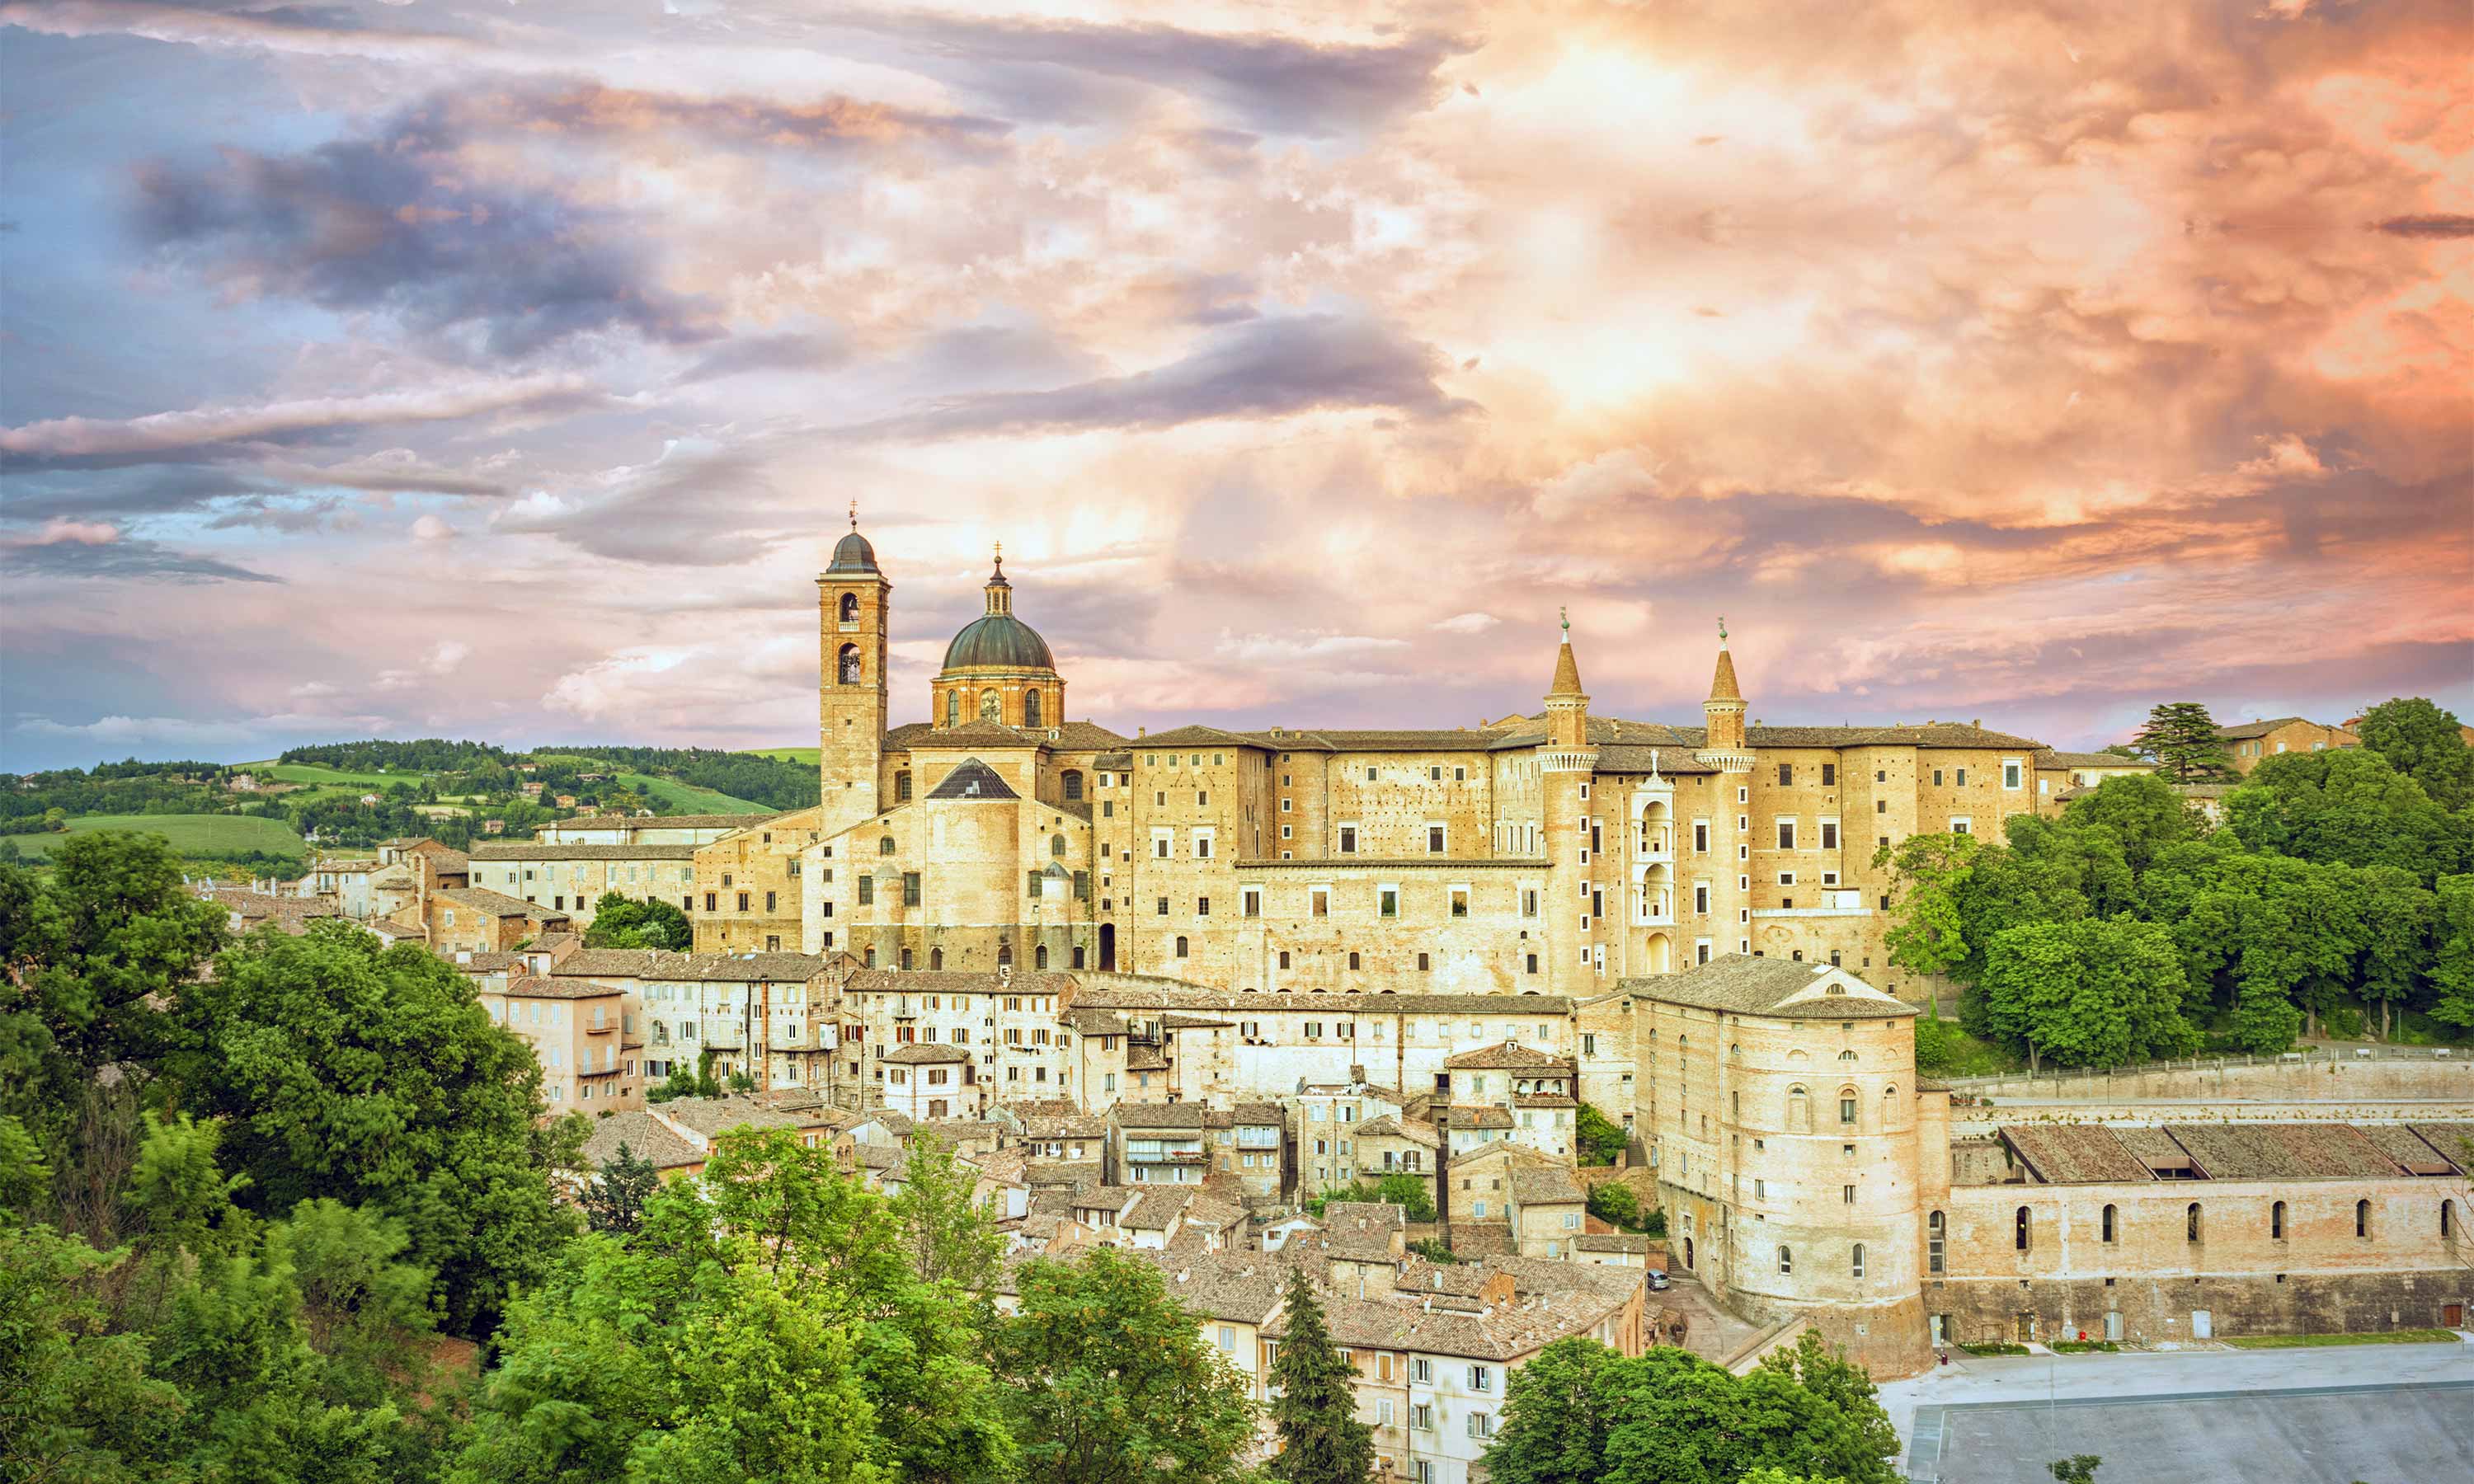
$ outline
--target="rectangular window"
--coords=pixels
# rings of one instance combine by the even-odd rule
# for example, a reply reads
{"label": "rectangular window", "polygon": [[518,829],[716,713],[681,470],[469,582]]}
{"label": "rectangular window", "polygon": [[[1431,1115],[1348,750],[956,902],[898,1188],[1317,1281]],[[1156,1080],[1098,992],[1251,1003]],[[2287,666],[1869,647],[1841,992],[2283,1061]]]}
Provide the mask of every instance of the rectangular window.
{"label": "rectangular window", "polygon": [[1326,886],[1314,886],[1309,888],[1310,903],[1310,915],[1316,918],[1326,918],[1329,914],[1329,896],[1330,888]]}
{"label": "rectangular window", "polygon": [[1952,818],[1950,826],[1952,833],[1958,835],[1967,835],[1972,834],[1972,819],[1963,816]]}
{"label": "rectangular window", "polygon": [[1391,885],[1378,886],[1378,916],[1385,919],[1396,918],[1398,914],[1398,887]]}
{"label": "rectangular window", "polygon": [[1796,849],[1796,822],[1792,819],[1781,819],[1776,822],[1777,839],[1777,849],[1783,850],[1791,850]]}
{"label": "rectangular window", "polygon": [[1694,850],[1696,853],[1708,854],[1710,847],[1710,826],[1707,821],[1695,821],[1693,827]]}
{"label": "rectangular window", "polygon": [[1249,918],[1258,918],[1261,914],[1261,889],[1257,887],[1244,888],[1241,895],[1241,907],[1242,915]]}
{"label": "rectangular window", "polygon": [[1793,782],[1793,764],[1783,762],[1778,765],[1778,781],[1781,786],[1791,786]]}
{"label": "rectangular window", "polygon": [[1357,827],[1353,825],[1341,825],[1339,831],[1339,850],[1341,853],[1355,853],[1357,842]]}
{"label": "rectangular window", "polygon": [[1448,889],[1449,914],[1453,919],[1467,919],[1469,914],[1469,900],[1470,889],[1466,886],[1453,886]]}
{"label": "rectangular window", "polygon": [[1835,850],[1839,848],[1838,832],[1839,828],[1837,819],[1825,819],[1820,822],[1820,848],[1826,851]]}
{"label": "rectangular window", "polygon": [[1826,787],[1834,786],[1835,780],[1835,765],[1831,763],[1822,763],[1820,767],[1822,785]]}
{"label": "rectangular window", "polygon": [[1699,915],[1707,915],[1710,910],[1710,887],[1706,882],[1694,884],[1694,912]]}
{"label": "rectangular window", "polygon": [[2023,764],[2018,760],[2006,758],[2001,765],[2002,771],[2002,786],[2004,790],[2014,791],[2022,789],[2024,785]]}
{"label": "rectangular window", "polygon": [[903,901],[906,906],[916,906],[922,903],[922,880],[920,873],[905,873],[902,879],[903,889]]}
{"label": "rectangular window", "polygon": [[[862,874],[857,878],[858,900],[861,905],[872,905],[874,898],[874,886],[873,875]],[[710,908],[710,897],[707,902]]]}

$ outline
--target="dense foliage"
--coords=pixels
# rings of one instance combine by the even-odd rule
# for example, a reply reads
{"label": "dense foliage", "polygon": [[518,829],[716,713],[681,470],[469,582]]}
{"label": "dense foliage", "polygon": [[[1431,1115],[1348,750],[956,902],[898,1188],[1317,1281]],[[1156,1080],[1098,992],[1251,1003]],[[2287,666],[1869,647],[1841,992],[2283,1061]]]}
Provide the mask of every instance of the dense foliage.
{"label": "dense foliage", "polygon": [[2225,745],[2207,708],[2197,702],[2167,703],[2154,707],[2134,741],[2140,750],[2157,763],[2161,775],[2177,783],[2228,782],[2236,776]]}
{"label": "dense foliage", "polygon": [[490,744],[434,738],[407,740],[368,739],[292,748],[280,754],[280,762],[318,765],[351,772],[463,773],[489,764],[508,764],[515,755]]}
{"label": "dense foliage", "polygon": [[1809,1330],[1794,1350],[1776,1352],[1740,1378],[1680,1349],[1660,1348],[1632,1358],[1589,1338],[1558,1340],[1509,1376],[1499,1431],[1484,1458],[1494,1484],[1752,1484],[1776,1477],[1764,1470],[1856,1484],[1894,1484],[1897,1436],[1862,1370],[1832,1354]]}
{"label": "dense foliage", "polygon": [[1964,1029],[2027,1054],[2071,1065],[2113,1065],[2220,1044],[2257,1053],[2281,1051],[2326,1017],[2351,1025],[2369,1008],[2385,1035],[2399,1009],[2424,1010],[2439,1020],[2474,1025],[2474,994],[2466,988],[2468,872],[2474,870],[2474,807],[2451,813],[2372,750],[2348,749],[2269,756],[2225,801],[2226,826],[2214,831],[2161,778],[2110,778],[2057,818],[2012,816],[2001,844],[1961,835],[1917,835],[1880,854],[1894,879],[1898,905],[1887,938],[1893,964],[1958,981]]}
{"label": "dense foliage", "polygon": [[1268,1378],[1275,1393],[1270,1408],[1281,1444],[1266,1470],[1279,1484],[1364,1484],[1373,1471],[1372,1430],[1355,1417],[1354,1365],[1332,1341],[1321,1301],[1301,1266],[1291,1270],[1284,1308],[1285,1330]]}
{"label": "dense foliage", "polygon": [[610,891],[595,901],[594,919],[585,931],[584,944],[590,947],[641,948],[684,951],[691,945],[692,928],[684,911],[665,900],[637,900]]}
{"label": "dense foliage", "polygon": [[562,745],[543,753],[597,759],[633,770],[662,774],[694,786],[785,810],[815,806],[820,798],[820,777],[814,764],[786,761],[753,754],[706,749],[671,749],[647,747]]}
{"label": "dense foliage", "polygon": [[1308,1212],[1320,1219],[1330,1201],[1382,1203],[1402,1207],[1406,1221],[1418,1223],[1434,1221],[1436,1213],[1430,1178],[1414,1172],[1397,1171],[1384,1175],[1370,1185],[1362,1179],[1345,1186],[1333,1186],[1307,1198],[1303,1204]]}
{"label": "dense foliage", "polygon": [[1628,1140],[1623,1129],[1589,1103],[1582,1102],[1576,1116],[1576,1154],[1579,1164],[1611,1165],[1624,1153]]}

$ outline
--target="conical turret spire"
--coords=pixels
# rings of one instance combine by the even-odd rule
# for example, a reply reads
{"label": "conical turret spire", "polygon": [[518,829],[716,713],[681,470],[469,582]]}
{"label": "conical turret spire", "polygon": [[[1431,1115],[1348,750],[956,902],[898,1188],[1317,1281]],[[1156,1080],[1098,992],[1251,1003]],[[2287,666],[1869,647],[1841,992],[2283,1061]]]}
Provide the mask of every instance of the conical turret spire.
{"label": "conical turret spire", "polygon": [[1731,656],[1727,646],[1728,635],[1722,616],[1719,621],[1720,645],[1716,659],[1709,701],[1739,703],[1743,700]]}
{"label": "conical turret spire", "polygon": [[1583,694],[1576,662],[1569,637],[1568,610],[1564,609],[1562,612],[1562,640],[1555,674],[1548,693],[1549,697],[1567,696],[1579,696]]}

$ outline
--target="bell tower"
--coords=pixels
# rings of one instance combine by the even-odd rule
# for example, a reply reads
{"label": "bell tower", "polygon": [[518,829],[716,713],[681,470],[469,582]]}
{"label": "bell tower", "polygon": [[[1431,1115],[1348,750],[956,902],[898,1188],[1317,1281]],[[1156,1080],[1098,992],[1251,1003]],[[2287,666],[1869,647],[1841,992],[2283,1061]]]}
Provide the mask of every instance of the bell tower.
{"label": "bell tower", "polygon": [[830,566],[818,576],[820,641],[820,829],[831,836],[880,812],[880,778],[888,705],[886,670],[890,584],[879,568],[870,543],[858,532],[854,503],[849,533],[837,544]]}
{"label": "bell tower", "polygon": [[1564,614],[1561,647],[1545,705],[1548,737],[1540,754],[1542,834],[1549,864],[1546,904],[1541,922],[1548,994],[1591,993],[1603,970],[1601,918],[1611,898],[1620,906],[1624,889],[1619,880],[1601,879],[1597,872],[1604,840],[1590,794],[1599,752],[1589,736],[1589,697],[1582,689]]}

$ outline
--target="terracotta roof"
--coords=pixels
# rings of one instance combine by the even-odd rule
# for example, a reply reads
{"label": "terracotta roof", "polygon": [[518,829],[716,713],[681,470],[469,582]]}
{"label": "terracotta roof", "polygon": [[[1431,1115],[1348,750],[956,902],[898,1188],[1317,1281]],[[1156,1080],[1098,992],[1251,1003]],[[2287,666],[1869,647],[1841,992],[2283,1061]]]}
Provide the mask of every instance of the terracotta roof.
{"label": "terracotta roof", "polygon": [[1637,1233],[1585,1233],[1575,1238],[1573,1244],[1577,1250],[1592,1252],[1612,1252],[1646,1254],[1659,1244],[1652,1237]]}
{"label": "terracotta roof", "polygon": [[2216,1180],[2305,1180],[2391,1178],[2397,1174],[2397,1163],[2353,1127],[2341,1124],[2293,1123],[2244,1125],[2169,1125],[2166,1130],[2195,1158],[2204,1173]]}
{"label": "terracotta roof", "polygon": [[644,1111],[625,1111],[595,1119],[580,1150],[582,1168],[597,1171],[601,1165],[617,1158],[622,1142],[634,1156],[649,1161],[658,1169],[675,1169],[702,1162],[706,1153]]}
{"label": "terracotta roof", "polygon": [[1514,1107],[1521,1109],[1568,1109],[1577,1107],[1577,1099],[1567,1094],[1548,1092],[1515,1094]]}
{"label": "terracotta roof", "polygon": [[511,980],[504,993],[512,997],[575,1000],[618,995],[622,993],[618,988],[586,980],[561,979],[527,975]]}
{"label": "terracotta roof", "polygon": [[1077,984],[1072,974],[1046,971],[1015,972],[1008,981],[993,971],[875,969],[858,969],[850,975],[845,988],[851,992],[930,993],[989,993],[1062,995]]}
{"label": "terracotta roof", "polygon": [[2050,1185],[2111,1182],[2144,1182],[2153,1178],[2147,1165],[2126,1147],[2114,1130],[2100,1125],[2001,1125],[1999,1132],[2037,1180]]}
{"label": "terracotta roof", "polygon": [[1166,1288],[1180,1305],[1200,1316],[1259,1325],[1281,1302],[1292,1264],[1282,1260],[1285,1255],[1246,1252],[1205,1253],[1186,1256],[1143,1249],[1143,1254],[1162,1269]]}
{"label": "terracotta roof", "polygon": [[1731,654],[1722,640],[1715,661],[1709,700],[1739,703],[1743,701]]}
{"label": "terracotta roof", "polygon": [[238,916],[244,931],[265,922],[273,922],[283,932],[296,936],[305,932],[310,921],[342,917],[336,905],[320,898],[280,897],[236,888],[211,886],[199,889],[198,895]]}
{"label": "terracotta roof", "polygon": [[954,1046],[944,1044],[910,1043],[896,1046],[885,1053],[881,1060],[886,1063],[902,1065],[966,1063],[971,1059],[969,1053]]}
{"label": "terracotta roof", "polygon": [[1236,1102],[1229,1111],[1230,1125],[1284,1125],[1285,1117],[1282,1106],[1275,1101]]}
{"label": "terracotta roof", "polygon": [[804,1125],[797,1117],[764,1107],[747,1097],[727,1094],[716,1097],[679,1097],[656,1105],[647,1112],[659,1119],[708,1138],[715,1136],[745,1125],[759,1130],[798,1129]]}
{"label": "terracotta roof", "polygon": [[1513,1127],[1513,1117],[1508,1109],[1492,1105],[1453,1105],[1446,1124],[1452,1129],[1507,1130]]}
{"label": "terracotta roof", "polygon": [[1023,1127],[1023,1137],[1030,1139],[1088,1139],[1104,1137],[1107,1126],[1105,1115],[1076,1113],[1039,1113],[1017,1115]]}
{"label": "terracotta roof", "polygon": [[487,842],[475,845],[469,853],[470,859],[478,861],[604,860],[692,860],[699,848],[687,844],[658,844],[621,845],[575,843]]}
{"label": "terracotta roof", "polygon": [[1142,1186],[1140,1197],[1133,1208],[1120,1216],[1119,1225],[1127,1229],[1165,1231],[1176,1222],[1190,1202],[1198,1198],[1199,1192],[1191,1185]]}
{"label": "terracotta roof", "polygon": [[[1711,1010],[1782,1018],[1848,1019],[1916,1016],[1916,1008],[1874,989],[1844,969],[1787,959],[1730,953],[1668,975],[1621,981],[1636,997]],[[1836,984],[1848,992],[1810,993],[1816,984]]]}
{"label": "terracotta roof", "polygon": [[1212,1010],[1238,1013],[1289,1010],[1348,1015],[1441,1014],[1445,1015],[1518,1014],[1553,1017],[1570,1013],[1575,1001],[1566,996],[1521,994],[1302,994],[1210,990],[1181,981],[1156,980],[1146,984],[1125,975],[1085,973],[1078,975],[1072,1007],[1123,1010]]}
{"label": "terracotta roof", "polygon": [[634,978],[658,981],[705,982],[809,981],[826,970],[837,956],[764,951],[748,955],[674,953],[648,949],[579,948],[554,964],[550,972],[560,976]]}
{"label": "terracotta roof", "polygon": [[439,899],[499,917],[520,917],[544,922],[568,919],[569,913],[547,908],[497,892],[481,888],[451,888],[441,890],[434,894]]}
{"label": "terracotta roof", "polygon": [[733,814],[687,814],[642,817],[619,815],[581,816],[546,822],[539,827],[551,829],[679,828],[703,828],[727,827],[734,830],[753,826],[782,816],[771,813],[737,813]]}
{"label": "terracotta roof", "polygon": [[1120,1129],[1137,1128],[1142,1129],[1166,1128],[1201,1130],[1205,1126],[1206,1105],[1193,1102],[1168,1103],[1119,1102],[1109,1112],[1110,1121]]}
{"label": "terracotta roof", "polygon": [[1530,1069],[1572,1073],[1575,1065],[1570,1060],[1546,1054],[1508,1038],[1502,1042],[1466,1052],[1447,1058],[1444,1065],[1447,1069]]}
{"label": "terracotta roof", "polygon": [[1586,1198],[1568,1169],[1549,1164],[1522,1165],[1516,1163],[1511,1171],[1512,1191],[1516,1204],[1578,1204]]}
{"label": "terracotta roof", "polygon": [[1168,1069],[1169,1064],[1165,1051],[1156,1044],[1141,1041],[1130,1042],[1126,1053],[1126,1068],[1130,1071],[1159,1071]]}
{"label": "terracotta roof", "polygon": [[1264,749],[1273,746],[1257,736],[1201,725],[1186,725],[1165,731],[1132,739],[1129,745],[1134,752],[1153,748],[1220,747],[1247,747]]}
{"label": "terracotta roof", "polygon": [[1401,1137],[1428,1148],[1440,1147],[1441,1138],[1434,1125],[1402,1115],[1386,1115],[1358,1124],[1356,1137],[1360,1141],[1370,1137]]}
{"label": "terracotta roof", "polygon": [[2228,740],[2246,740],[2264,736],[2273,731],[2292,725],[2316,725],[2299,716],[2289,716],[2268,720],[2247,722],[2219,726],[2216,731],[2219,738]]}
{"label": "terracotta roof", "polygon": [[[2428,1137],[2414,1127],[2400,1125],[2363,1125],[2360,1132],[2411,1176],[2445,1176],[2454,1172],[2458,1163],[2474,1163],[2474,1160],[2442,1131],[2446,1126],[2429,1125],[2435,1136]],[[2469,1126],[2469,1137],[2474,1137],[2474,1126]]]}
{"label": "terracotta roof", "polygon": [[2450,1161],[2462,1173],[2474,1174],[2474,1122],[2428,1122],[2410,1125],[2412,1131],[2432,1147],[2437,1154]]}
{"label": "terracotta roof", "polygon": [[2155,764],[2145,759],[2105,753],[2066,753],[2048,750],[2036,755],[2035,764],[2040,769],[2098,768],[2155,768]]}

